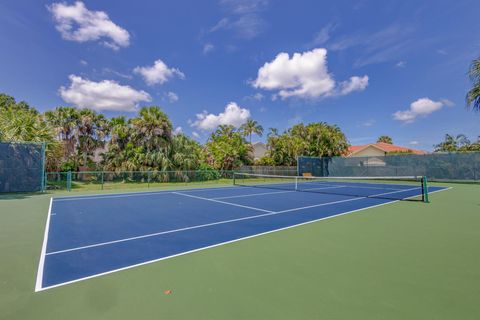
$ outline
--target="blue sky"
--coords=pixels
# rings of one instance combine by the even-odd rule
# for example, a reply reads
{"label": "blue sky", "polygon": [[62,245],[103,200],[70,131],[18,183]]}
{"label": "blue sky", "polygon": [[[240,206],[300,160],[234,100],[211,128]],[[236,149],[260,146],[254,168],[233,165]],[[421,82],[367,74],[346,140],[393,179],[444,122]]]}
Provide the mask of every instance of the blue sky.
{"label": "blue sky", "polygon": [[133,117],[138,107],[158,104],[171,118],[176,128],[203,141],[217,124],[240,124],[251,116],[266,128],[275,127],[282,131],[295,123],[323,121],[340,126],[352,144],[373,143],[380,134],[391,135],[397,144],[429,150],[447,134],[465,133],[473,140],[480,134],[480,114],[465,109],[464,96],[470,85],[466,73],[471,60],[480,56],[479,18],[480,1],[413,1],[408,0],[362,1],[282,1],[276,0],[148,1],[138,0],[134,2],[114,1],[53,2],[18,0],[0,2],[0,35],[2,46],[0,53],[0,90],[28,102],[42,111],[61,106],[89,107],[111,116],[122,114]]}

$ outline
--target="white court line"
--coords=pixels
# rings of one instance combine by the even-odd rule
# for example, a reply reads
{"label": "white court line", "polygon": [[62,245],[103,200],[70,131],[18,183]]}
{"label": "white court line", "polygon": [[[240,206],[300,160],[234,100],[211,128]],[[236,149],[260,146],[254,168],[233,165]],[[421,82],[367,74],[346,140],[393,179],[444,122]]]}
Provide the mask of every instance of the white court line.
{"label": "white court line", "polygon": [[[149,264],[168,259],[192,253],[201,251],[220,246],[256,237],[292,228],[317,222],[323,220],[329,219],[356,212],[389,204],[401,201],[399,199],[383,203],[369,206],[329,216],[293,225],[248,236],[224,242],[219,243],[209,246],[203,247],[156,259],[147,261],[140,263],[104,272],[81,278],[45,287],[36,288],[36,292],[54,288],[82,281],[125,270]],[[451,189],[452,187],[442,189],[430,192],[428,193],[430,194]],[[410,197],[404,198],[406,199],[418,197],[418,194]]]}
{"label": "white court line", "polygon": [[[360,200],[364,199],[369,197],[358,197],[324,203],[308,206],[284,210],[275,212],[231,203],[205,198],[173,192],[176,194],[203,200],[217,202],[224,204],[243,207],[250,209],[259,210],[267,212],[266,214],[254,215],[235,219],[219,221],[217,222],[170,230],[150,234],[127,238],[89,245],[56,251],[47,253],[46,255],[53,255],[68,252],[81,250],[89,248],[97,247],[139,239],[153,237],[160,235],[178,232],[205,227],[241,221],[244,220],[254,219],[267,216],[276,215],[283,213],[302,210],[317,207],[341,203]],[[379,196],[394,193],[398,193],[399,191],[377,194],[376,196]],[[418,188],[411,188],[413,189],[401,190],[404,191],[410,191]]]}
{"label": "white court line", "polygon": [[[337,185],[329,183],[324,184],[320,183],[310,182],[310,183],[319,185],[323,185],[332,186],[332,188],[335,188],[335,186],[342,187],[346,187],[362,189],[370,189],[389,190],[407,190],[405,189],[394,188],[386,187],[379,187],[367,186],[349,185],[350,184]],[[304,190],[310,190],[310,188],[308,189],[301,189]],[[405,186],[407,185],[402,185]]]}
{"label": "white court line", "polygon": [[172,192],[172,194],[180,195],[182,196],[189,197],[202,200],[214,202],[228,205],[245,208],[253,210],[265,212],[270,213],[274,212],[273,211],[262,209],[254,207],[247,206],[233,203],[222,201],[210,198],[206,198],[192,195],[187,194],[178,192]]}
{"label": "white court line", "polygon": [[313,188],[299,189],[299,191],[317,190],[327,189],[331,189],[340,188],[347,187],[342,185],[343,186],[337,186],[321,187]]}
{"label": "white court line", "polygon": [[259,193],[242,195],[232,196],[226,196],[222,197],[210,198],[215,200],[222,199],[226,199],[237,198],[248,197],[264,195],[277,194],[286,193],[299,192],[297,191],[314,190],[329,189],[338,188],[342,188],[345,186],[336,186],[334,187],[326,187],[310,188],[297,190],[281,191],[271,192]]}
{"label": "white court line", "polygon": [[[173,192],[178,191],[199,192],[203,192],[213,190],[223,190],[238,189],[238,186],[226,186],[222,187],[216,187],[208,188],[210,187],[198,188],[172,189],[168,190],[163,190],[147,192],[137,192],[121,193],[101,195],[85,195],[57,197],[53,199],[55,202],[60,201],[65,201],[88,200],[92,199],[115,198],[125,197],[144,196],[157,195],[166,194],[170,194]],[[247,188],[253,188],[252,186]]]}
{"label": "white court line", "polygon": [[227,220],[220,221],[206,224],[198,225],[171,230],[148,234],[140,236],[133,237],[116,240],[100,243],[79,247],[51,252],[50,252],[45,255],[54,255],[73,251],[77,251],[90,248],[103,246],[112,244],[125,242],[139,239],[153,237],[161,235],[179,232],[206,227],[223,224],[235,222],[252,219],[259,217],[264,217],[266,216],[278,214],[277,212],[272,212],[263,214],[244,217],[235,219]]}
{"label": "white court line", "polygon": [[[341,200],[333,202],[325,203],[314,205],[296,208],[279,211],[276,213],[282,213],[295,211],[307,209],[312,208],[333,204],[345,202],[358,200],[370,198],[377,197],[390,194],[397,193],[404,191],[411,191],[419,188],[420,187],[416,187],[414,188],[397,191],[394,191],[390,192],[367,196],[357,197],[351,199]],[[415,195],[418,196],[420,195]]]}
{"label": "white court line", "polygon": [[289,193],[296,192],[295,190],[292,190],[288,191],[281,191],[271,192],[259,193],[242,195],[232,196],[228,196],[212,198],[211,199],[217,200],[235,198],[248,197],[264,195],[277,194],[285,193]]}
{"label": "white court line", "polygon": [[42,246],[41,250],[40,259],[38,267],[37,274],[35,289],[36,292],[41,290],[43,281],[44,265],[45,260],[48,237],[50,222],[51,213],[52,207],[53,199],[51,196],[50,201],[49,208],[47,217],[46,221],[46,225],[44,233],[44,237]]}

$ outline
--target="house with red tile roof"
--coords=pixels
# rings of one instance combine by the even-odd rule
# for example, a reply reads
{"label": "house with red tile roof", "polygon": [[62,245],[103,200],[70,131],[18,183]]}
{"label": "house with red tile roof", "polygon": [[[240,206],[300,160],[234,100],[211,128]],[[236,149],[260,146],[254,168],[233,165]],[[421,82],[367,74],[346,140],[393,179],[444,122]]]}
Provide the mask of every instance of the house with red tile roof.
{"label": "house with red tile roof", "polygon": [[386,143],[382,142],[378,142],[376,143],[362,145],[350,146],[346,154],[346,157],[367,157],[384,156],[388,154],[397,153],[408,153],[420,155],[427,153],[421,150],[414,149]]}

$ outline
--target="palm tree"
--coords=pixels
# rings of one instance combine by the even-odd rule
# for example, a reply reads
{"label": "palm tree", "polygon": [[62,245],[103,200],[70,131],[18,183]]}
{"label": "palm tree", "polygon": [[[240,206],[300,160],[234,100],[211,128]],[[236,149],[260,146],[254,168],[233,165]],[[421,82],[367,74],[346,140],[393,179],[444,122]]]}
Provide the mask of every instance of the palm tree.
{"label": "palm tree", "polygon": [[377,140],[377,143],[384,142],[382,143],[393,144],[393,141],[391,137],[386,135],[384,135],[380,136]]}
{"label": "palm tree", "polygon": [[179,170],[193,170],[197,168],[200,162],[201,154],[201,147],[199,143],[183,134],[178,134],[173,137],[169,156],[171,160],[172,169]]}
{"label": "palm tree", "polygon": [[57,134],[58,140],[62,141],[65,147],[64,149],[65,151],[64,157],[67,158],[74,153],[77,142],[77,128],[79,117],[78,110],[74,108],[70,107],[59,107],[52,111],[47,111],[44,115],[46,119],[54,128]]}
{"label": "palm tree", "polygon": [[252,119],[248,119],[246,123],[244,123],[241,127],[242,133],[243,131],[244,136],[249,136],[249,141],[251,145],[252,142],[252,134],[257,134],[260,138],[262,135],[264,130],[262,126],[258,124],[258,122]]}
{"label": "palm tree", "polygon": [[158,150],[161,148],[165,148],[170,142],[172,137],[172,124],[167,115],[157,106],[143,107],[139,112],[139,116],[130,120],[131,125],[135,130],[135,137],[139,144],[145,147],[147,151]]}
{"label": "palm tree", "polygon": [[480,112],[480,57],[479,59],[474,60],[471,65],[468,73],[471,80],[473,84],[472,88],[467,92],[466,98],[467,106],[471,106],[473,110]]}
{"label": "palm tree", "polygon": [[219,125],[215,132],[216,135],[221,136],[231,137],[235,131],[235,127],[231,125]]}
{"label": "palm tree", "polygon": [[461,147],[465,148],[470,145],[470,141],[464,134],[460,134],[456,136],[448,134],[446,134],[445,137],[444,141],[434,146],[435,148],[434,152],[453,152],[458,151]]}
{"label": "palm tree", "polygon": [[14,106],[10,106],[0,111],[0,140],[6,141],[29,142],[54,142],[54,132],[52,129],[35,110],[29,109],[19,109]]}
{"label": "palm tree", "polygon": [[84,167],[88,165],[88,159],[94,152],[98,148],[104,146],[104,139],[107,132],[107,121],[103,115],[89,109],[84,109],[79,112],[79,117],[77,127],[78,151],[82,158]]}
{"label": "palm tree", "polygon": [[269,131],[267,135],[268,138],[273,137],[278,137],[279,133],[278,134],[278,129],[276,128],[271,127],[270,129],[269,127]]}

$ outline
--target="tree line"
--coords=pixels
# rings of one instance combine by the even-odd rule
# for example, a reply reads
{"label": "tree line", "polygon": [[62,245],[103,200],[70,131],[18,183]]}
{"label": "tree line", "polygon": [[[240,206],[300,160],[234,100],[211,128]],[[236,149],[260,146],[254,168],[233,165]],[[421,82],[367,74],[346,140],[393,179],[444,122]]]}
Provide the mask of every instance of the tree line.
{"label": "tree line", "polygon": [[[252,134],[261,136],[265,130],[252,118],[238,128],[230,125],[221,125],[212,132],[205,144],[201,144],[184,134],[174,134],[171,119],[157,106],[142,107],[136,116],[129,119],[123,116],[114,117],[109,119],[102,114],[89,109],[78,109],[71,107],[61,107],[41,113],[24,101],[18,102],[11,96],[0,93],[0,141],[16,142],[47,142],[47,171],[103,170],[109,171],[188,170],[206,169],[229,170],[246,165],[253,165]],[[281,165],[295,165],[297,155],[324,156],[344,155],[349,146],[346,136],[338,126],[322,123],[302,124],[296,125],[279,134],[277,129],[270,128],[268,135],[268,153],[256,164]]]}

